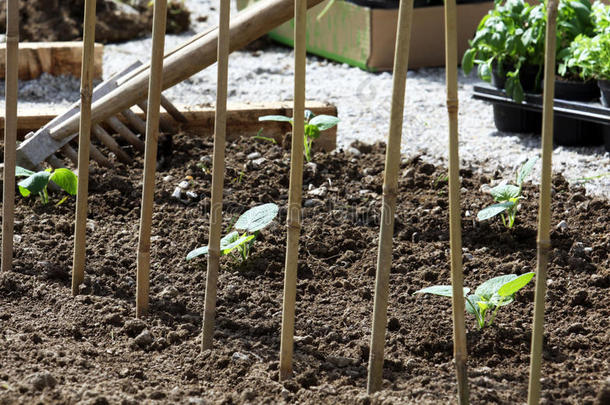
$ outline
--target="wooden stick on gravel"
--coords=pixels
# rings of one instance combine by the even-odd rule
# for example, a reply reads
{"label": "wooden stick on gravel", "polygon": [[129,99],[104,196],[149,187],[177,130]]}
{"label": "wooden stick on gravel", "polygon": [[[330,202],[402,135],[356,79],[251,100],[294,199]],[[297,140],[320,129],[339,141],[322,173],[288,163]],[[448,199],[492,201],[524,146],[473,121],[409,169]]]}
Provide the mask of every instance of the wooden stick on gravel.
{"label": "wooden stick on gravel", "polygon": [[220,243],[222,228],[222,200],[223,194],[226,127],[229,42],[230,0],[220,0],[220,12],[218,45],[217,96],[216,103],[212,177],[211,206],[210,216],[208,261],[203,322],[202,341],[201,350],[212,349],[216,308],[217,287],[220,253]]}
{"label": "wooden stick on gravel", "polygon": [[413,9],[413,0],[401,0],[399,8],[399,16],[395,48],[392,99],[390,121],[390,126],[386,151],[381,224],[378,251],[372,332],[370,345],[369,368],[367,391],[371,394],[381,389],[384,354],[384,345],[386,330],[390,271],[392,256],[392,242],[397,195],[404,103],[406,78],[407,74]]}
{"label": "wooden stick on gravel", "polygon": [[304,121],[305,86],[306,66],[306,22],[307,0],[295,0],[294,7],[295,20],[294,35],[294,53],[295,57],[293,124],[291,151],[291,163],[289,189],[289,198],[286,224],[287,228],[287,248],[285,262],[285,272],[280,357],[280,368],[279,377],[281,381],[290,377],[292,373],[292,367],[296,293],[299,239],[301,224],[302,179],[303,175]]}
{"label": "wooden stick on gravel", "polygon": [[553,141],[553,110],[555,75],[556,27],[558,0],[550,0],[548,4],[546,35],[543,118],[542,137],[542,172],[540,190],[537,247],[537,264],[533,328],[531,347],[530,370],[528,396],[528,405],[539,404],[541,389],[540,379],[541,373],[542,350],[544,327],[544,317],[548,259],[551,244],[550,239],[552,163]]}
{"label": "wooden stick on gravel", "polygon": [[2,271],[8,271],[12,270],[13,252],[15,185],[16,147],[17,121],[18,79],[19,19],[19,0],[7,0],[6,25],[6,54],[5,95],[5,118],[4,151],[3,192],[2,219]]}
{"label": "wooden stick on gravel", "polygon": [[159,124],[161,90],[165,33],[166,27],[167,0],[155,0],[153,18],[153,38],[151,62],[151,71],[149,83],[146,128],[146,138],[144,164],[144,180],[142,196],[140,227],[137,260],[137,275],[136,316],[140,317],[146,314],[149,304],[150,244],[154,196],[155,178]]}
{"label": "wooden stick on gravel", "polygon": [[84,278],[86,249],[86,233],[88,188],[90,149],[91,122],[92,84],[93,78],[96,13],[96,0],[85,0],[84,18],[83,51],[81,73],[81,93],[78,162],[78,178],[74,241],[72,279],[72,294],[76,296],[79,292],[79,287]]}
{"label": "wooden stick on gravel", "polygon": [[449,122],[449,205],[450,227],[451,273],[452,291],[453,327],[454,355],[458,387],[458,404],[465,405],[469,403],[469,397],[468,380],[466,367],[467,357],[467,351],[465,325],[465,301],[463,290],[462,246],[461,223],[460,194],[458,136],[458,64],[456,0],[445,0],[445,29],[447,106]]}

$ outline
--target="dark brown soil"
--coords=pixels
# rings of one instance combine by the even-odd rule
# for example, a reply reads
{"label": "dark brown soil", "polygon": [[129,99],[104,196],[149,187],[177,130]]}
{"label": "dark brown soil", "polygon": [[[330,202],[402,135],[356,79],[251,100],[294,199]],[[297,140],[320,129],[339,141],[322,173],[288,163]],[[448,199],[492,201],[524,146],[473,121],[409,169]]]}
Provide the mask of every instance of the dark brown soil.
{"label": "dark brown soil", "polygon": [[[84,0],[20,0],[20,40],[25,42],[40,41],[69,41],[82,39],[83,27]],[[145,36],[150,34],[152,25],[152,7],[148,7],[146,2],[129,13],[125,12],[113,2],[105,0],[98,0],[96,7],[96,42],[107,43],[121,42]],[[167,33],[178,33],[188,30],[190,23],[190,13],[184,6],[182,2],[176,0],[168,3]],[[0,11],[0,32],[5,32],[6,14],[5,15],[6,2],[2,2],[2,7]]]}
{"label": "dark brown soil", "polygon": [[[143,321],[134,319],[136,257],[142,174],[140,166],[106,171],[95,166],[91,176],[87,274],[82,294],[73,299],[70,292],[74,199],[58,207],[18,198],[14,271],[0,275],[0,403],[209,403],[382,403],[443,404],[455,401],[456,386],[452,358],[452,332],[450,300],[440,297],[411,295],[424,286],[449,283],[446,170],[415,158],[402,163],[395,239],[383,390],[370,397],[365,393],[383,170],[383,146],[356,145],[362,155],[316,154],[316,168],[305,168],[305,203],[300,255],[296,329],[295,378],[279,384],[278,369],[289,157],[285,149],[260,141],[245,140],[228,146],[225,205],[227,227],[233,216],[263,202],[277,202],[281,208],[278,220],[261,234],[248,264],[238,265],[226,256],[222,260],[214,351],[199,352],[206,259],[184,262],[188,251],[207,242],[210,181],[211,140],[178,135],[172,162],[158,174],[152,243],[151,311]],[[570,188],[560,175],[554,177],[552,256],[549,271],[543,373],[543,404],[602,404],[609,397],[610,321],[610,207],[607,201],[589,198],[581,188]],[[526,402],[533,303],[533,282],[499,313],[495,325],[480,332],[468,315],[469,379],[473,404]],[[493,276],[534,270],[536,258],[537,189],[528,184],[516,226],[506,231],[498,219],[480,224],[472,217],[492,199],[479,188],[493,180],[472,168],[462,169],[465,285],[473,287]],[[176,184],[190,174],[200,200],[186,204],[170,198]],[[325,197],[308,197],[309,185],[328,188]],[[258,151],[266,160],[255,167],[246,156]],[[567,230],[554,229],[560,220],[567,221]]]}

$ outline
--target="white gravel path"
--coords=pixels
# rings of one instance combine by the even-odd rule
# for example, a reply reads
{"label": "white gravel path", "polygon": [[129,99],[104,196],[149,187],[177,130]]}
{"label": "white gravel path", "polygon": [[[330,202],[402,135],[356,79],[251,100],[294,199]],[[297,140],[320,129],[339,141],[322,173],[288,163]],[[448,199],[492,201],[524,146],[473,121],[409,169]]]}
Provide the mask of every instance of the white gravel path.
{"label": "white gravel path", "polygon": [[[338,131],[338,146],[345,147],[357,139],[368,142],[384,140],[387,135],[392,81],[391,73],[373,74],[345,65],[328,61],[314,56],[308,56],[307,77],[307,99],[330,102],[337,106],[341,121]],[[477,78],[460,75],[459,98],[460,155],[464,164],[488,172],[500,171],[505,177],[512,178],[515,168],[533,155],[541,153],[539,136],[502,133],[495,130],[491,105],[472,99],[473,85],[479,82]],[[444,86],[444,68],[430,68],[408,72],[402,152],[407,155],[424,154],[429,161],[446,164],[447,146],[447,122]],[[292,100],[292,49],[273,45],[262,52],[236,52],[231,55],[229,67],[229,102]],[[562,173],[571,183],[583,177],[604,176],[585,182],[586,192],[610,198],[610,154],[602,147],[588,148],[556,147],[553,156],[554,170]],[[27,109],[41,103],[67,104],[78,98],[78,80],[66,77],[56,78],[46,76],[20,85],[20,106]],[[173,101],[180,104],[214,104],[216,71],[214,66],[164,92]],[[147,38],[122,44],[105,46],[103,74],[107,77],[137,59],[145,61],[150,57],[151,40]],[[217,11],[212,0],[184,0],[192,12],[193,30],[188,34],[167,36],[166,50],[176,46],[192,35],[217,21]],[[196,22],[197,16],[208,16],[207,22]],[[0,88],[0,98],[4,98],[3,84]]]}

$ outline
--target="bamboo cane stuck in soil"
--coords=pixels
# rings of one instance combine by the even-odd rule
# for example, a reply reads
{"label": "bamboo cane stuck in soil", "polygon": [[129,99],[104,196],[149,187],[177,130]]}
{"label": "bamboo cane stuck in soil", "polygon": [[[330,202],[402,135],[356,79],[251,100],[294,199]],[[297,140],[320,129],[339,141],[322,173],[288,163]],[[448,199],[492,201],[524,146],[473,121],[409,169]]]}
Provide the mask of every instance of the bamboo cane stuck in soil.
{"label": "bamboo cane stuck in soil", "polygon": [[544,329],[544,316],[548,258],[551,245],[550,238],[552,164],[553,142],[553,108],[555,79],[556,25],[558,4],[557,0],[552,0],[547,4],[548,9],[546,30],[545,63],[543,105],[542,150],[542,170],[539,205],[537,245],[537,263],[533,328],[531,346],[530,371],[528,395],[528,405],[539,404],[541,390],[541,372],[542,348]]}
{"label": "bamboo cane stuck in soil", "polygon": [[155,0],[153,16],[153,40],[151,60],[151,70],[148,94],[146,140],[144,162],[144,174],[139,237],[137,259],[137,271],[136,316],[141,317],[147,313],[149,301],[150,244],[152,221],[158,138],[163,61],[167,6],[167,0]]}
{"label": "bamboo cane stuck in soil", "polygon": [[460,196],[458,134],[458,59],[457,29],[456,0],[445,0],[446,83],[447,91],[447,106],[449,125],[449,198],[451,269],[454,355],[457,379],[458,397],[458,404],[465,405],[469,403],[469,394],[466,365],[467,359],[467,353],[465,323],[465,301],[463,289],[462,248]]}
{"label": "bamboo cane stuck in soil", "polygon": [[19,5],[17,0],[8,0],[6,15],[6,65],[5,84],[5,118],[4,151],[3,192],[2,219],[2,271],[10,271],[12,267],[13,251],[14,216],[15,190],[16,141],[17,131],[18,72],[19,24]]}
{"label": "bamboo cane stuck in soil", "polygon": [[86,234],[88,187],[90,151],[91,119],[91,111],[94,63],[95,30],[96,18],[96,0],[85,0],[84,18],[83,51],[81,77],[81,93],[79,134],[77,199],[76,206],[72,277],[72,294],[76,296],[79,292],[79,287],[84,278],[86,247]]}
{"label": "bamboo cane stuck in soil", "polygon": [[384,347],[387,319],[387,309],[389,289],[389,279],[392,255],[392,242],[397,195],[404,104],[406,79],[407,73],[413,9],[413,0],[401,0],[399,8],[399,15],[395,49],[393,85],[389,135],[386,151],[382,209],[381,224],[378,251],[373,320],[370,347],[367,389],[369,395],[379,390],[382,385],[382,376],[384,356]]}
{"label": "bamboo cane stuck in soil", "polygon": [[225,143],[226,133],[227,99],[228,73],[229,39],[230,7],[230,0],[220,0],[220,11],[218,45],[217,96],[216,105],[212,176],[212,188],[209,235],[208,263],[206,283],[201,351],[212,348],[214,330],[216,306],[217,287],[220,253],[220,241],[222,229],[222,205],[224,174]]}
{"label": "bamboo cane stuck in soil", "polygon": [[293,124],[293,129],[291,149],[291,164],[289,186],[289,198],[286,224],[287,228],[287,247],[285,263],[285,272],[280,357],[280,368],[279,377],[281,381],[291,377],[294,342],[295,309],[299,240],[301,224],[301,208],[302,192],[304,133],[304,117],[306,62],[306,22],[307,0],[295,0],[294,7],[295,20],[294,35],[294,54],[295,58]]}

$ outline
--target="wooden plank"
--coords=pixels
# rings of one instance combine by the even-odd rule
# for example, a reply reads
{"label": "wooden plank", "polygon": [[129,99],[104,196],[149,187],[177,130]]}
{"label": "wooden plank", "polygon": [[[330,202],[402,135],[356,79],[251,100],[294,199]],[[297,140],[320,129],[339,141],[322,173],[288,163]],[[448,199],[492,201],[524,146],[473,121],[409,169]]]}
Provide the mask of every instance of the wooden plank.
{"label": "wooden plank", "polygon": [[[79,78],[81,74],[82,48],[82,42],[31,42],[20,44],[19,55],[19,80],[28,80],[36,78],[45,72],[56,76],[64,74],[72,75]],[[103,44],[95,44],[93,74],[95,78],[102,78]],[[6,43],[0,44],[0,78],[4,78],[4,65],[5,61]]]}
{"label": "wooden plank", "polygon": [[[291,130],[290,124],[275,122],[259,122],[258,117],[265,115],[292,115],[292,102],[272,102],[270,103],[236,103],[228,105],[227,118],[227,140],[232,141],[241,136],[254,136],[262,127],[264,136],[272,137],[279,142],[285,134]],[[178,110],[185,116],[188,122],[181,125],[181,129],[193,134],[203,136],[209,136],[213,135],[215,109],[208,106],[203,107],[199,106],[193,107],[177,106]],[[56,108],[42,106],[30,111],[20,111],[18,119],[18,130],[21,137],[30,132],[38,130],[64,111]],[[313,143],[316,150],[331,151],[336,147],[336,136],[337,126],[321,133],[320,138]],[[315,115],[325,114],[337,116],[337,110],[336,106],[314,101],[307,101],[305,108],[311,110]],[[162,111],[160,116],[168,120],[172,117],[166,112]],[[133,111],[143,120],[146,116],[140,111]],[[4,117],[0,117],[0,129],[4,129]],[[126,124],[131,124],[121,115],[119,118]]]}

